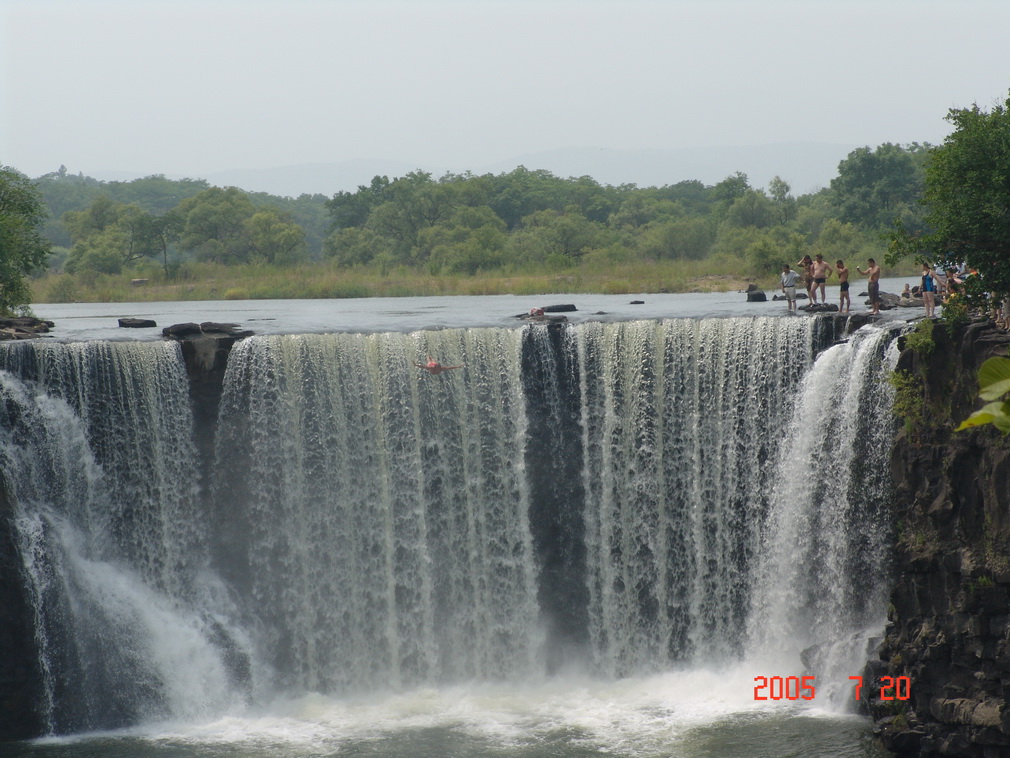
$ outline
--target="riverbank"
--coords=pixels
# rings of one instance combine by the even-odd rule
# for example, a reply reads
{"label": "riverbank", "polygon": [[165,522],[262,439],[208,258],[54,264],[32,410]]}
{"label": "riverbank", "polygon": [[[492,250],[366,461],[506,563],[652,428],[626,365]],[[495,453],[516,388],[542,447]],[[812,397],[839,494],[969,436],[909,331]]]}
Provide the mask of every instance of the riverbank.
{"label": "riverbank", "polygon": [[228,266],[206,263],[185,263],[166,274],[162,268],[149,264],[115,276],[86,271],[76,275],[50,273],[31,282],[34,303],[106,303],[235,300],[314,299],[470,295],[547,295],[559,293],[618,294],[740,292],[753,282],[770,293],[778,290],[778,272],[766,277],[751,277],[741,270],[737,260],[709,259],[701,261],[662,261],[613,264],[594,262],[554,271],[513,272],[501,271],[471,275],[433,275],[422,269],[399,267],[384,271],[377,268],[344,269],[327,262],[281,267],[256,264]]}

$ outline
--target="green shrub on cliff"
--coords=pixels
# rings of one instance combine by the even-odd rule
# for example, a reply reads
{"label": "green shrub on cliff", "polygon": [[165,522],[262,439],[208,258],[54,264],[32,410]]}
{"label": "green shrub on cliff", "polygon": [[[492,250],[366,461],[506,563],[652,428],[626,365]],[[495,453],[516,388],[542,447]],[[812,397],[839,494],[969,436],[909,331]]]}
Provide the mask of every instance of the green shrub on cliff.
{"label": "green shrub on cliff", "polygon": [[935,344],[932,334],[934,323],[931,319],[924,319],[917,324],[915,329],[905,335],[904,343],[906,347],[925,357],[929,356],[933,351]]}
{"label": "green shrub on cliff", "polygon": [[1010,433],[1010,365],[1010,358],[994,357],[984,362],[979,372],[980,390],[979,397],[983,400],[992,401],[966,419],[957,429],[958,431],[972,427],[991,423],[1004,434]]}
{"label": "green shrub on cliff", "polygon": [[891,411],[899,418],[903,420],[906,432],[910,434],[922,425],[924,416],[923,395],[923,384],[919,377],[908,371],[896,370],[889,375],[888,380],[894,391],[894,398]]}

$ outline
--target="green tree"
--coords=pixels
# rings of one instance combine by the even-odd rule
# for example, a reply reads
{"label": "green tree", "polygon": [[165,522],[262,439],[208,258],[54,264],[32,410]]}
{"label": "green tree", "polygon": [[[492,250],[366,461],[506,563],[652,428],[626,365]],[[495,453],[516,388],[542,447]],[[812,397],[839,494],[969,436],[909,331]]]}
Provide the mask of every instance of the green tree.
{"label": "green tree", "polygon": [[628,228],[643,227],[651,223],[681,218],[686,214],[682,203],[656,197],[644,192],[637,191],[630,194],[621,204],[617,211],[610,215],[608,223],[611,228]]}
{"label": "green tree", "polygon": [[830,184],[834,203],[841,220],[869,227],[890,227],[899,216],[916,206],[921,195],[923,182],[922,163],[913,152],[925,149],[916,144],[907,149],[895,144],[886,143],[873,150],[866,146],[853,151],[839,164],[837,177]]}
{"label": "green tree", "polygon": [[419,258],[427,261],[428,269],[434,273],[459,273],[470,274],[501,267],[505,262],[505,223],[489,208],[466,207],[459,210],[447,222],[422,230],[419,235],[418,245],[420,252]]}
{"label": "green tree", "polygon": [[[701,216],[709,214],[716,200],[716,189],[707,187],[699,180],[686,180],[673,185],[668,185],[658,189],[637,190],[658,198],[672,201],[681,205],[688,214]],[[747,180],[745,175],[741,175],[746,186]],[[736,181],[737,177],[730,180]]]}
{"label": "green tree", "polygon": [[234,187],[222,188],[212,187],[180,203],[177,208],[182,226],[179,241],[183,248],[194,252],[199,259],[203,260],[226,263],[244,262],[248,260],[252,249],[246,234],[246,222],[256,211],[246,192]]}
{"label": "green tree", "polygon": [[603,226],[591,221],[581,214],[577,207],[571,206],[563,212],[544,210],[532,214],[523,221],[524,230],[528,232],[538,240],[545,257],[556,256],[567,259],[578,258],[595,249],[605,246],[610,240],[611,236]]}
{"label": "green tree", "polygon": [[640,255],[654,259],[668,258],[697,260],[703,258],[708,254],[715,237],[713,226],[707,218],[695,216],[669,221],[661,221],[648,225],[634,239],[634,246]]}
{"label": "green tree", "polygon": [[73,274],[83,271],[93,271],[106,274],[119,274],[124,266],[130,245],[130,237],[127,231],[117,223],[92,233],[75,243],[64,264],[64,271]]}
{"label": "green tree", "polygon": [[326,207],[329,211],[334,229],[344,229],[352,227],[360,227],[364,225],[373,209],[386,200],[386,192],[390,185],[389,177],[376,175],[372,180],[369,186],[359,185],[356,192],[352,193],[344,191],[337,192],[330,200],[326,201]]}
{"label": "green tree", "polygon": [[0,311],[9,313],[15,310],[26,310],[31,300],[27,277],[32,271],[44,267],[50,252],[50,244],[41,236],[40,229],[46,218],[46,211],[40,192],[29,178],[9,166],[0,166]]}
{"label": "green tree", "polygon": [[167,277],[169,273],[169,248],[178,239],[182,229],[182,219],[179,213],[174,210],[160,216],[149,214],[143,214],[137,221],[137,233],[141,239],[140,243],[143,248],[145,255],[161,258],[163,269]]}
{"label": "green tree", "polygon": [[865,257],[873,257],[873,252],[862,256],[867,240],[853,224],[840,222],[836,219],[829,219],[823,224],[820,234],[812,246],[811,254],[821,254],[830,264],[839,259],[847,261],[861,260]]}
{"label": "green tree", "polygon": [[1010,295],[1010,96],[1004,104],[997,104],[988,112],[976,105],[966,109],[951,109],[946,118],[955,126],[942,145],[933,149],[926,170],[923,202],[926,208],[925,220],[928,230],[921,234],[902,224],[892,237],[889,262],[912,253],[921,259],[948,267],[964,263],[980,273],[981,277],[969,277],[967,290],[971,301],[982,302],[993,292],[1001,299]]}
{"label": "green tree", "polygon": [[746,193],[750,188],[748,177],[745,173],[740,172],[736,172],[715,185],[712,189],[711,195],[714,201],[728,208],[735,201]]}
{"label": "green tree", "polygon": [[773,212],[777,224],[786,224],[796,216],[796,200],[791,194],[791,186],[777,175],[769,182],[768,192],[773,204]]}
{"label": "green tree", "polygon": [[733,201],[726,212],[725,223],[734,227],[747,227],[766,228],[774,224],[774,211],[772,203],[762,191],[758,190],[748,189]]}
{"label": "green tree", "polygon": [[305,260],[305,233],[300,226],[283,218],[281,214],[272,209],[265,209],[256,212],[245,221],[245,236],[248,241],[252,257],[271,264],[289,265]]}
{"label": "green tree", "polygon": [[548,171],[543,169],[531,171],[521,165],[511,172],[494,177],[493,185],[494,189],[490,205],[497,215],[505,221],[510,231],[518,228],[529,215],[542,210],[551,210],[560,211],[566,206],[561,186],[563,182]]}
{"label": "green tree", "polygon": [[96,197],[85,210],[77,211],[69,211],[63,214],[61,221],[74,243],[79,242],[97,232],[101,232],[118,221],[120,212],[119,206],[106,193]]}
{"label": "green tree", "polygon": [[66,260],[64,268],[68,273],[89,270],[112,274],[121,272],[123,267],[138,259],[160,256],[167,274],[168,268],[168,247],[178,236],[180,228],[178,213],[173,212],[159,216],[149,213],[136,204],[116,204],[106,195],[99,195],[85,211],[67,211],[62,220],[74,243],[73,248]]}
{"label": "green tree", "polygon": [[435,226],[451,217],[458,204],[457,192],[458,186],[451,175],[437,181],[432,180],[430,172],[414,171],[391,183],[383,195],[387,200],[374,208],[369,216],[365,227],[393,241],[394,257],[401,263],[419,259],[418,236],[421,231]]}

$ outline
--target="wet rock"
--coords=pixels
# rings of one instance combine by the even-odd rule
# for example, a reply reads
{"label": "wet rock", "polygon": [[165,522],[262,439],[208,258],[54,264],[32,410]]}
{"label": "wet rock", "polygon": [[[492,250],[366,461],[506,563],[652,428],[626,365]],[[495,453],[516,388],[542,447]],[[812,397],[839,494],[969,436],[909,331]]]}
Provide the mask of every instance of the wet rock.
{"label": "wet rock", "polygon": [[49,332],[54,326],[54,322],[32,317],[0,317],[0,340],[13,340],[30,339]]}

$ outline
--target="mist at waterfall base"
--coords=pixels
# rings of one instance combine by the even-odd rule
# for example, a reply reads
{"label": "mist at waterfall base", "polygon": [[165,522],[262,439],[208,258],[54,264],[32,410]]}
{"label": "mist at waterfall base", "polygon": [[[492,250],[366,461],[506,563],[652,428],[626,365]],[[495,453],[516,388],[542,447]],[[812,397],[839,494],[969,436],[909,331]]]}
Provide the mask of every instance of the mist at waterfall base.
{"label": "mist at waterfall base", "polygon": [[[893,332],[866,327],[834,347],[823,320],[754,317],[580,324],[566,328],[481,328],[399,333],[253,337],[236,345],[229,360],[209,482],[194,481],[197,436],[181,354],[174,343],[17,344],[0,350],[4,462],[35,626],[42,709],[50,737],[0,748],[0,755],[101,756],[846,756],[879,755],[865,721],[851,714],[852,683],[885,619],[888,536],[886,454],[893,431],[887,382]],[[755,676],[816,678],[816,700],[755,700]],[[412,366],[427,354],[465,368],[430,377]]]}

